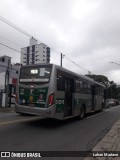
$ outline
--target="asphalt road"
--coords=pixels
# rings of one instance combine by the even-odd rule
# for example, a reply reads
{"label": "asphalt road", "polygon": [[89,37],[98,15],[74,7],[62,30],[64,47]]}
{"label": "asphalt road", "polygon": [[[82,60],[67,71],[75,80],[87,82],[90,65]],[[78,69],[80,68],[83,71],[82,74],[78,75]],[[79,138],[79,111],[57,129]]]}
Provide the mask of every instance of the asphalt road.
{"label": "asphalt road", "polygon": [[[120,119],[120,106],[116,106],[99,113],[88,115],[85,119],[81,120],[77,120],[76,118],[70,119],[64,121],[60,121],[36,116],[29,116],[25,117],[15,113],[10,113],[0,114],[0,151],[87,151],[92,150],[92,149],[104,136],[110,129],[115,122],[119,119]],[[71,157],[73,158],[48,158],[50,159],[75,159],[84,159],[82,158],[75,158]],[[47,158],[42,158],[46,160]]]}

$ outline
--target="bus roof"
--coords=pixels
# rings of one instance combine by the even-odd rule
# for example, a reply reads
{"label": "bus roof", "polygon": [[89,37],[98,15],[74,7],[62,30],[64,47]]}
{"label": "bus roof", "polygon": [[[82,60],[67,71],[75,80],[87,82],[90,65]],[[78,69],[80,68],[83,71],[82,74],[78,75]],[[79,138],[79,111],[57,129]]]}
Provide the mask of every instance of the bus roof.
{"label": "bus roof", "polygon": [[74,72],[60,66],[55,64],[41,63],[37,63],[39,64],[35,64],[23,66],[20,68],[26,67],[24,68],[28,67],[39,66],[48,66],[46,65],[51,66],[53,66],[61,70],[69,73],[74,75],[75,76],[79,77],[94,84],[100,85],[101,87],[105,88],[105,84],[104,86],[103,84],[93,80],[93,79],[88,77]]}
{"label": "bus roof", "polygon": [[55,66],[59,69],[67,72],[72,74],[85,80],[98,85],[102,86],[104,88],[106,88],[105,85],[103,85],[103,84],[93,80],[93,79],[88,77],[81,74],[76,73],[62,67],[55,64],[52,64]]}

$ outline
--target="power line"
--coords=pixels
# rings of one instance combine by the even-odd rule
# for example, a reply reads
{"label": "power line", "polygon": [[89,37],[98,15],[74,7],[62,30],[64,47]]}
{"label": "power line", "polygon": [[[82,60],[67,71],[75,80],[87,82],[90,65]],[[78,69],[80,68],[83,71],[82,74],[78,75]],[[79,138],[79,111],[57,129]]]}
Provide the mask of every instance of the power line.
{"label": "power line", "polygon": [[25,31],[20,28],[9,21],[1,16],[0,15],[0,20],[12,27],[22,33],[29,37],[33,37]]}
{"label": "power line", "polygon": [[[37,41],[41,43],[43,41],[41,41],[28,33],[14,24],[1,16],[0,17],[1,22],[2,21],[8,25],[12,27],[18,31],[22,33],[30,38],[32,37],[36,39]],[[67,55],[63,54],[69,61],[78,67],[86,71],[89,71],[87,70],[76,63],[69,58],[65,56]],[[8,48],[18,52],[21,53],[21,52],[17,50],[6,45],[0,43],[2,45]],[[55,53],[59,53],[62,54],[60,53],[62,52],[58,51],[52,47],[48,45],[46,46],[48,46],[55,51],[57,52]]]}
{"label": "power line", "polygon": [[0,38],[1,38],[10,42],[11,43],[12,43],[17,46],[20,47],[22,46],[20,46],[16,43],[2,36],[0,36]]}
{"label": "power line", "polygon": [[[69,57],[64,54],[64,58],[65,58],[78,67],[86,71],[89,71],[87,70],[81,66],[80,66],[69,58],[67,58]],[[9,46],[4,44],[0,42],[1,46],[2,44],[3,46],[15,51],[20,53],[23,54],[25,54],[11,47],[9,47]],[[39,60],[39,61],[43,62],[40,60]],[[59,53],[61,53],[60,51]],[[56,53],[57,53],[57,52],[56,51]]]}
{"label": "power line", "polygon": [[[0,20],[12,27],[18,31],[22,33],[31,38],[32,36],[33,38],[33,36],[28,33],[17,26],[11,22],[1,16],[0,15]],[[60,53],[62,52],[58,51],[52,47],[49,47],[58,53],[59,53],[62,54]],[[12,48],[5,45],[3,46],[5,46],[20,53],[22,53]],[[41,42],[41,41],[34,37],[36,40],[40,42]],[[2,43],[2,45],[3,45],[3,44]],[[49,45],[48,44],[48,46],[49,46]],[[71,62],[72,62],[72,61],[71,60]]]}
{"label": "power line", "polygon": [[41,41],[30,34],[28,33],[24,30],[14,24],[8,20],[1,16],[0,15],[0,20],[7,24],[8,25],[12,27],[18,31],[22,33],[28,37],[31,38],[32,37],[36,39],[37,41],[41,43],[43,41]]}
{"label": "power line", "polygon": [[68,57],[69,56],[65,56],[65,58],[78,67],[82,69],[83,69],[83,70],[88,72],[88,70],[83,67],[79,65]]}
{"label": "power line", "polygon": [[11,47],[9,47],[9,46],[4,44],[0,42],[1,45],[8,48],[17,52],[21,53],[21,52]]}
{"label": "power line", "polygon": [[[9,46],[4,44],[0,42],[0,46],[1,45],[14,51],[19,52],[19,53],[23,54],[25,54],[11,47],[9,47]],[[44,61],[38,60],[42,62]]]}

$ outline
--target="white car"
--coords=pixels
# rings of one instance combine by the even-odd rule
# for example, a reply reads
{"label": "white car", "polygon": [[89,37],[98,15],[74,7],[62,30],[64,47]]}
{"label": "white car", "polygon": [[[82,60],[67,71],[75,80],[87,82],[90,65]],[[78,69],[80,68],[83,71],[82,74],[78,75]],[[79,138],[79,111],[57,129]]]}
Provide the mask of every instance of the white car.
{"label": "white car", "polygon": [[114,99],[109,99],[108,101],[107,99],[106,105],[107,107],[114,106],[116,105]]}

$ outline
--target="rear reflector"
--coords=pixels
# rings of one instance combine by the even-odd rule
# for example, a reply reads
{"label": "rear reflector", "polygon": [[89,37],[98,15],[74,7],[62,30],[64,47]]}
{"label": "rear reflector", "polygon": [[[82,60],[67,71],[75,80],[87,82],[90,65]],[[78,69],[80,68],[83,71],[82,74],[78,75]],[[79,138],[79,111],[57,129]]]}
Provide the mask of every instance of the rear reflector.
{"label": "rear reflector", "polygon": [[48,106],[50,106],[54,104],[54,96],[53,92],[50,96],[49,94],[48,102]]}

